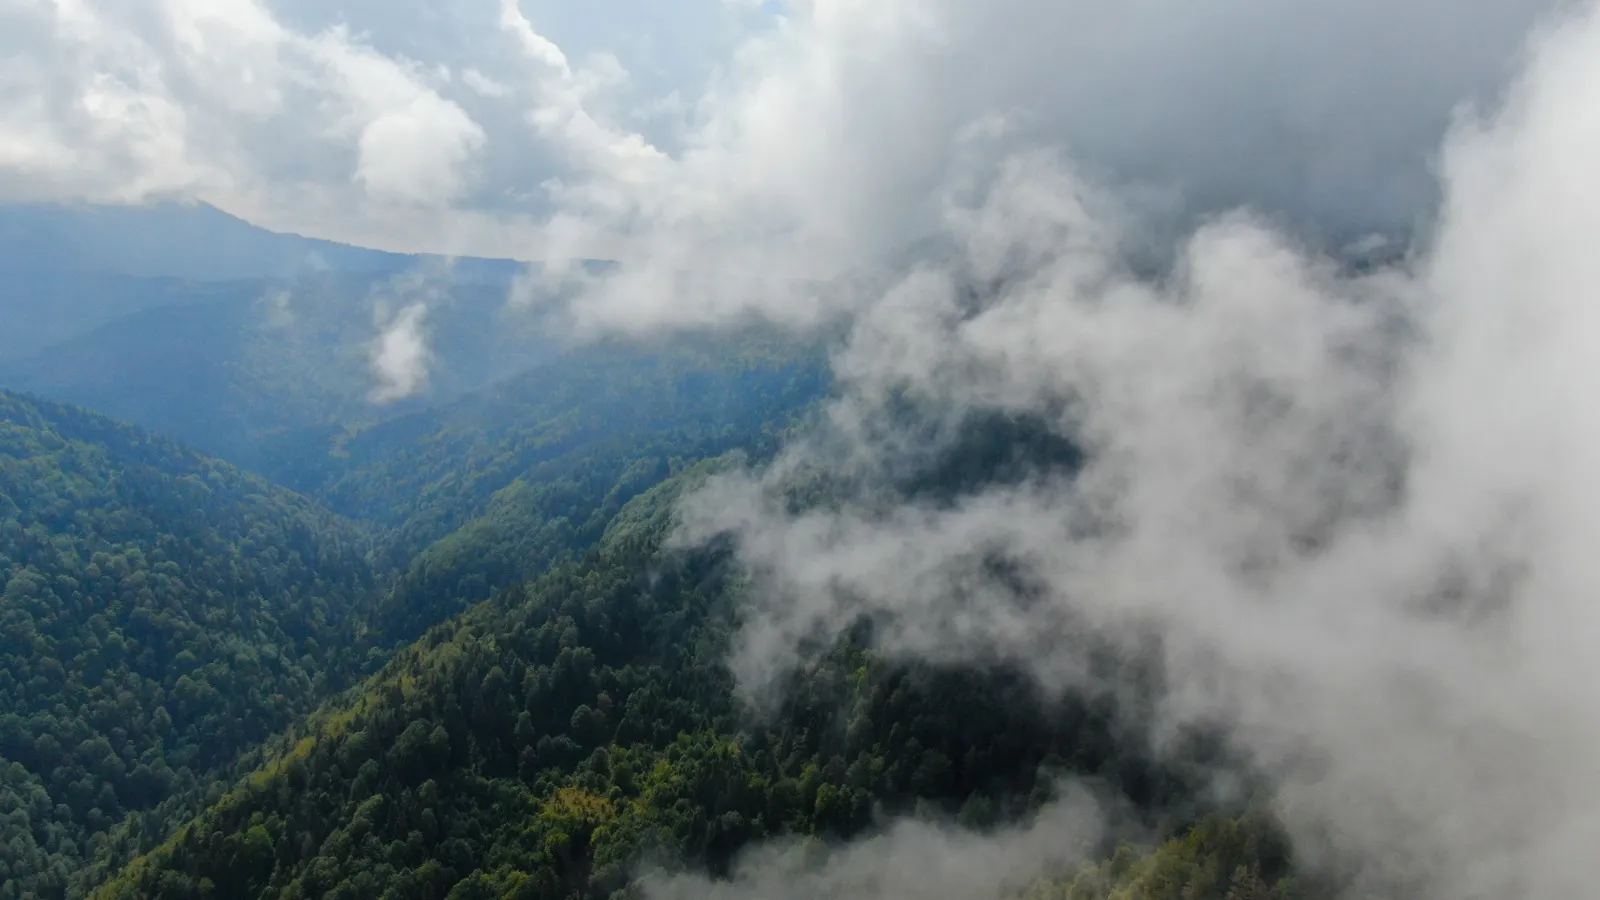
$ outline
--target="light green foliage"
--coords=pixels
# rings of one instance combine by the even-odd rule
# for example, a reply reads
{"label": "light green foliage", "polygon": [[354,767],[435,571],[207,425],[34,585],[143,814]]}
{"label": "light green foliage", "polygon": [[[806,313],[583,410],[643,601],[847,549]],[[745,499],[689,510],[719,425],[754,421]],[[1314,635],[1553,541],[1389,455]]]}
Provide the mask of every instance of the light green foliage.
{"label": "light green foliage", "polygon": [[1020,900],[1291,900],[1298,895],[1287,877],[1287,848],[1271,823],[1252,814],[1238,819],[1214,815],[1195,825],[1185,834],[1151,850],[1142,852],[1124,844],[1109,860],[1083,869],[1075,878],[1040,883],[1024,893]]}

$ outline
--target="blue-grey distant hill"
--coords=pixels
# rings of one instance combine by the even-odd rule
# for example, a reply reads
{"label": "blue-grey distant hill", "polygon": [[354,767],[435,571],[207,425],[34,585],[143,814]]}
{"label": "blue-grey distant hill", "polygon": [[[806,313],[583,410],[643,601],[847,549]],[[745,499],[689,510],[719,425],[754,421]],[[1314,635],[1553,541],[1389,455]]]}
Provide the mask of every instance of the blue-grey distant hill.
{"label": "blue-grey distant hill", "polygon": [[[164,204],[148,206],[28,205],[0,206],[0,269],[7,271],[70,271],[207,281],[286,277],[311,266],[347,273],[391,275],[440,257],[392,253],[262,229],[207,204]],[[514,260],[463,258],[456,261],[458,277],[473,280],[509,280],[519,266]]]}
{"label": "blue-grey distant hill", "polygon": [[[124,314],[210,294],[200,283],[291,279],[312,272],[329,272],[375,279],[392,277],[420,268],[445,269],[444,258],[391,253],[261,229],[211,206],[169,204],[140,207],[64,205],[0,205],[0,360],[14,359],[81,334]],[[453,260],[448,267],[454,282],[490,286],[509,285],[522,264],[511,260],[465,258]]]}
{"label": "blue-grey distant hill", "polygon": [[[505,310],[508,288],[524,264],[512,260],[458,259],[391,253],[263,230],[212,207],[173,205],[144,207],[0,206],[0,386],[80,405],[168,434],[240,465],[254,466],[263,446],[299,429],[368,422],[468,391],[523,370],[543,354],[533,322]],[[371,405],[373,343],[385,314],[419,300],[429,306],[424,325],[431,354],[426,390],[399,405]]]}

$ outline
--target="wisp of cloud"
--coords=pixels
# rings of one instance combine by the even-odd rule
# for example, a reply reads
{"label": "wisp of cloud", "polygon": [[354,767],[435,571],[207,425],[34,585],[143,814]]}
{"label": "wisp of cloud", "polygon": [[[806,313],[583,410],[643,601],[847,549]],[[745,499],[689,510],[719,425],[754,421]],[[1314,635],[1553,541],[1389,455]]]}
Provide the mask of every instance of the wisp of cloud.
{"label": "wisp of cloud", "polygon": [[426,388],[432,356],[427,343],[426,320],[429,305],[422,301],[411,301],[390,316],[380,308],[377,322],[380,332],[369,349],[373,373],[378,382],[369,393],[369,400],[375,404],[387,404],[415,395]]}

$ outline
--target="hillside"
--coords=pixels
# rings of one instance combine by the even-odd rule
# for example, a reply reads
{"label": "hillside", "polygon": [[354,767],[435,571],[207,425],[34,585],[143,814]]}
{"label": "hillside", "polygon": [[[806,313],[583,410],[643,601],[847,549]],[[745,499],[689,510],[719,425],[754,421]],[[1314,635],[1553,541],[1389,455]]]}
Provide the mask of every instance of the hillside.
{"label": "hillside", "polygon": [[276,476],[351,518],[367,523],[377,536],[373,559],[380,568],[400,574],[373,620],[374,632],[388,644],[408,642],[498,588],[509,586],[594,543],[623,504],[696,460],[735,450],[770,452],[783,428],[825,392],[827,382],[820,355],[814,348],[752,340],[705,345],[689,341],[656,347],[598,347],[559,356],[505,383],[446,405],[399,418],[353,434],[342,432],[295,447]]}
{"label": "hillside", "polygon": [[[276,449],[303,432],[370,423],[462,395],[526,369],[545,354],[527,326],[503,314],[504,288],[466,283],[446,273],[418,283],[321,272],[288,280],[262,279],[208,283],[177,283],[168,279],[108,279],[60,304],[81,317],[83,307],[105,294],[149,307],[121,315],[84,333],[0,359],[0,385],[83,406],[156,430],[241,466],[260,471],[271,467]],[[415,300],[430,304],[426,327],[430,353],[425,390],[398,403],[374,404],[369,398],[379,381],[373,370],[373,342],[380,330],[374,312],[376,304],[403,305]],[[42,305],[29,305],[30,314],[41,314]]]}
{"label": "hillside", "polygon": [[[666,551],[676,496],[743,454],[766,455],[828,385],[815,350],[753,338],[740,343],[605,346],[559,356],[495,388],[364,429],[306,430],[289,442],[278,477],[321,499],[309,500],[142,431],[72,409],[7,394],[7,558],[5,610],[13,713],[0,720],[5,898],[40,897],[545,897],[635,895],[650,871],[726,873],[744,848],[780,836],[849,839],[903,816],[944,818],[977,830],[1028,822],[1057,799],[1061,778],[1086,779],[1140,809],[1142,833],[1171,837],[1155,848],[1101,846],[1107,862],[1056,874],[1026,889],[1031,898],[1289,898],[1287,858],[1270,822],[1197,803],[1216,749],[1156,762],[1125,697],[1045,697],[1020,671],[880,660],[866,627],[792,674],[776,708],[754,711],[739,699],[725,662],[748,584],[720,551]],[[945,451],[902,473],[897,489],[935,504],[955,502],[970,489],[1078,458],[1030,422],[974,417]],[[804,502],[823,502],[836,487],[823,478]]]}
{"label": "hillside", "polygon": [[78,271],[19,273],[0,269],[0,317],[7,325],[0,333],[0,372],[117,319],[172,304],[190,304],[236,297],[237,286],[229,283],[197,283],[169,277],[133,278],[119,274]]}
{"label": "hillside", "polygon": [[[343,514],[399,530],[397,555],[403,558],[481,511],[496,492],[531,472],[534,481],[547,482],[550,462],[570,461],[577,450],[588,456],[597,445],[627,451],[647,436],[662,435],[681,440],[713,441],[755,435],[780,424],[783,416],[823,396],[828,378],[820,348],[750,339],[743,341],[682,341],[661,345],[603,345],[555,355],[509,380],[462,398],[364,429],[330,430],[321,435],[306,435],[268,471],[277,481],[321,498]],[[717,454],[686,444],[676,452],[687,460]]]}
{"label": "hillside", "polygon": [[298,496],[151,434],[84,411],[0,392],[0,843],[6,896],[57,897],[97,848],[95,836],[127,817],[153,813],[166,801],[226,770],[238,756],[315,707],[319,700],[360,672],[349,651],[375,587],[362,532]]}
{"label": "hillside", "polygon": [[[879,662],[866,645],[846,642],[795,678],[777,712],[753,718],[735,697],[724,659],[744,583],[717,552],[678,553],[662,550],[676,494],[726,462],[697,465],[630,502],[611,522],[602,543],[584,557],[477,607],[396,657],[383,671],[291,732],[268,762],[204,814],[94,895],[99,898],[600,897],[626,888],[645,868],[685,866],[720,873],[749,842],[784,833],[836,838],[858,834],[889,814],[948,815],[975,829],[1024,818],[1051,800],[1060,776],[1087,775],[1132,798],[1159,822],[1182,824],[1160,810],[1182,810],[1199,783],[1182,769],[1152,763],[1109,699],[1045,698],[1019,673]],[[1035,896],[1088,898],[1141,882],[1171,889],[1123,896],[1156,897],[1222,897],[1223,890],[1281,872],[1284,863],[1267,823],[1249,837],[1225,823],[1135,865],[1138,856],[1036,889]]]}
{"label": "hillside", "polygon": [[[0,387],[88,407],[178,439],[250,470],[264,467],[274,449],[303,429],[365,425],[464,394],[526,369],[547,352],[530,318],[506,310],[507,291],[524,266],[516,261],[395,254],[264,230],[204,204],[114,207],[0,204],[0,381]],[[417,331],[427,344],[426,375],[414,395],[375,405],[369,398],[382,381],[374,368],[375,341],[400,311],[416,303],[427,307]]]}
{"label": "hillside", "polygon": [[[163,306],[231,292],[241,283],[291,283],[318,274],[335,274],[375,285],[409,273],[446,269],[443,258],[389,253],[264,230],[205,204],[114,207],[0,204],[0,319],[9,326],[0,332],[0,361],[12,361],[81,336],[120,317]],[[522,266],[510,260],[462,259],[447,262],[457,284],[496,288],[501,295]]]}
{"label": "hillside", "polygon": [[[71,204],[0,204],[0,271],[63,271],[109,273],[137,277],[165,277],[204,282],[285,277],[313,264],[321,270],[378,277],[444,261],[442,257],[394,253],[264,229],[203,202],[110,206]],[[506,283],[522,265],[514,260],[464,258],[457,261],[463,271],[479,282]]]}
{"label": "hillside", "polygon": [[[625,350],[569,358],[498,390],[356,435],[353,449],[322,460],[336,476],[323,490],[330,497],[371,497],[370,504],[346,502],[349,519],[336,519],[303,498],[145,432],[82,411],[8,394],[7,495],[31,542],[61,544],[65,532],[80,541],[70,556],[40,561],[29,551],[8,554],[33,566],[6,578],[29,628],[8,631],[7,657],[30,702],[50,708],[61,694],[119,696],[124,715],[92,727],[68,723],[46,740],[22,703],[0,726],[0,758],[27,764],[4,808],[19,816],[10,830],[35,834],[6,862],[12,883],[56,897],[73,875],[78,883],[162,835],[232,777],[228,765],[367,665],[493,592],[585,551],[627,501],[701,456],[735,447],[756,451],[822,389],[813,357],[737,353],[725,360],[673,351],[648,356]],[[28,687],[58,645],[85,628],[135,642],[141,687],[121,691],[122,669],[105,667],[98,644],[67,657],[79,679],[41,696]],[[136,785],[113,799],[63,783],[49,750],[78,747],[91,736],[109,739]],[[109,566],[143,588],[146,567],[159,572],[149,597],[119,603],[122,580],[100,581]],[[315,597],[303,582],[340,577],[347,567],[360,574],[356,585],[334,584]],[[340,538],[338,555],[309,549],[324,526]],[[256,577],[288,579],[282,611]],[[306,523],[296,532],[273,520],[281,505]],[[235,545],[243,540],[252,554],[285,556],[285,575]],[[67,815],[76,848],[61,849],[67,832],[42,826]],[[189,690],[226,709],[220,721],[196,698],[171,699]],[[173,717],[175,733],[154,725],[160,707]],[[144,630],[153,618],[163,630],[159,644]],[[22,637],[45,628],[51,622],[51,641]],[[69,817],[58,802],[69,793],[76,797]],[[198,738],[205,729],[223,736],[208,745]],[[266,665],[270,677],[240,683]],[[137,503],[138,518],[126,524],[125,508]],[[200,484],[211,485],[202,502],[192,495]],[[65,596],[56,585],[69,583],[80,592]],[[258,609],[237,604],[259,594]],[[53,780],[44,795],[29,786]],[[99,560],[102,544],[115,562]]]}

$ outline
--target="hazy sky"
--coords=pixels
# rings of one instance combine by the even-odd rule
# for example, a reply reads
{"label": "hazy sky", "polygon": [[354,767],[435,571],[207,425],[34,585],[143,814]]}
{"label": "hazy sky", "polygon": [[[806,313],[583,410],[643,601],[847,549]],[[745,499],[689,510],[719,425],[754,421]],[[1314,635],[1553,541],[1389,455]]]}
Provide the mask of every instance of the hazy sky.
{"label": "hazy sky", "polygon": [[[1138,179],[1141,196],[1163,210],[1247,203],[1340,233],[1406,227],[1431,204],[1430,160],[1455,106],[1498,86],[1537,13],[1554,0],[1223,0],[1202,4],[1169,0],[998,0],[991,2],[655,0],[467,0],[450,3],[396,0],[0,0],[0,198],[7,200],[201,198],[269,225],[384,246],[545,256],[544,219],[573,214],[575,185],[591,223],[597,198],[608,204],[605,223],[581,230],[586,253],[626,255],[616,233],[633,231],[674,192],[695,192],[696,213],[754,203],[779,220],[837,210],[861,218],[861,240],[896,244],[925,213],[910,202],[947,178],[960,135],[982,122],[1006,121],[1014,134],[1067,149],[1106,180]],[[672,216],[691,215],[679,197]]]}

